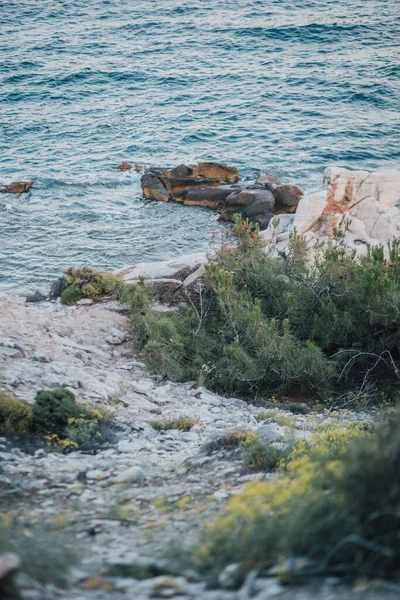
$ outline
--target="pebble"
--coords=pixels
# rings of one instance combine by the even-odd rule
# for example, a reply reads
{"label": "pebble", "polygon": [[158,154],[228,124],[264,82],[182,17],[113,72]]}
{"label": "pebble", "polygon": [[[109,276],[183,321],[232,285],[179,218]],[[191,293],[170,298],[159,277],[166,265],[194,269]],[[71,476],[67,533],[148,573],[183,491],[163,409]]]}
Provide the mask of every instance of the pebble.
{"label": "pebble", "polygon": [[138,466],[134,466],[122,472],[112,479],[114,483],[129,483],[140,482],[145,479],[145,474],[142,468]]}

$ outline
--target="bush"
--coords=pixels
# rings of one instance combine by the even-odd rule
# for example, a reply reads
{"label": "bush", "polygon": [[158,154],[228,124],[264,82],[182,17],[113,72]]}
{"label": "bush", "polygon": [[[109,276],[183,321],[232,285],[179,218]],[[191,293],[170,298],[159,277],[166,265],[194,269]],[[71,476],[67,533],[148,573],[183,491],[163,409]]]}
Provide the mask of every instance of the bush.
{"label": "bush", "polygon": [[398,384],[400,373],[397,366],[400,356],[400,240],[389,244],[389,255],[386,259],[382,248],[373,248],[362,258],[340,247],[340,234],[336,245],[327,250],[314,249],[312,261],[303,238],[293,232],[287,253],[276,259],[268,252],[248,224],[236,221],[238,241],[236,246],[224,245],[213,262],[207,266],[204,286],[197,296],[190,296],[187,304],[177,311],[159,312],[152,310],[148,298],[143,296],[138,309],[132,308],[134,326],[138,324],[138,341],[151,368],[158,373],[180,380],[197,380],[221,393],[253,396],[291,390],[296,395],[308,393],[327,399],[331,394],[342,394],[343,390],[377,388],[378,392]]}
{"label": "bush", "polygon": [[61,292],[61,300],[63,304],[73,304],[82,298],[90,298],[94,300],[100,300],[105,296],[118,294],[124,286],[122,280],[110,273],[104,272],[96,271],[89,267],[81,267],[77,268],[71,267],[66,271],[65,277],[68,287]]}
{"label": "bush", "polygon": [[[202,535],[201,543],[194,553],[194,565],[213,579],[227,564],[239,562],[244,575],[254,567],[264,572],[285,558],[300,557],[308,559],[307,567],[300,575],[342,574],[354,576],[395,577],[399,575],[400,553],[400,442],[398,434],[400,422],[400,411],[375,427],[374,433],[367,433],[355,426],[346,430],[332,429],[314,435],[310,442],[297,442],[289,457],[278,465],[278,473],[268,481],[254,481],[246,485],[244,491],[234,496],[226,507],[224,513],[208,524]],[[300,573],[282,574],[289,579]]]}
{"label": "bush", "polygon": [[33,407],[20,400],[13,400],[0,393],[0,433],[11,437],[20,448],[28,452],[33,452],[44,444],[50,450],[66,453],[76,450],[93,452],[113,442],[115,438],[112,414],[104,409],[94,409],[87,406],[79,406],[76,402],[74,394],[65,388],[37,392]]}
{"label": "bush", "polygon": [[52,390],[37,392],[32,414],[34,427],[47,433],[58,432],[63,432],[67,425],[70,419],[79,418],[87,416],[87,411],[77,405],[74,394],[66,388],[57,388]]}
{"label": "bush", "polygon": [[0,554],[8,552],[15,552],[21,559],[21,570],[34,579],[42,583],[50,583],[60,587],[66,587],[68,583],[68,575],[69,569],[78,563],[78,555],[76,551],[76,541],[65,534],[56,530],[47,523],[39,527],[32,525],[22,524],[12,519],[10,520],[7,515],[0,524]]}
{"label": "bush", "polygon": [[22,435],[28,433],[32,425],[32,407],[27,403],[18,399],[12,399],[0,391],[0,435],[12,436],[17,435]]}

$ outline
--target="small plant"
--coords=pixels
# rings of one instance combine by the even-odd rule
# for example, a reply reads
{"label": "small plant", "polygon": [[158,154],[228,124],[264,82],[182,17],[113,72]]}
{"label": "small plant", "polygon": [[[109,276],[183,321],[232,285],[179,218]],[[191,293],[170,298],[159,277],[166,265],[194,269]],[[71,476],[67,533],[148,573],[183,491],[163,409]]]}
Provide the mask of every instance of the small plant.
{"label": "small plant", "polygon": [[58,388],[51,390],[37,392],[32,414],[34,427],[48,433],[54,432],[56,433],[63,432],[67,426],[70,419],[84,417],[88,415],[87,411],[77,404],[73,393],[65,388]]}
{"label": "small plant", "polygon": [[185,416],[175,418],[162,420],[156,420],[150,421],[150,425],[156,430],[160,431],[172,429],[175,429],[188,432],[193,426],[199,422],[198,419],[186,416]]}
{"label": "small plant", "polygon": [[0,435],[10,436],[21,435],[28,433],[32,426],[32,407],[27,403],[18,399],[12,399],[0,391]]}
{"label": "small plant", "polygon": [[0,554],[8,552],[15,552],[21,560],[21,570],[35,580],[44,583],[50,583],[60,587],[66,587],[68,583],[68,575],[70,568],[78,564],[78,555],[76,551],[76,541],[63,532],[55,530],[49,523],[39,526],[34,524],[20,523],[14,518],[7,515],[0,518]]}
{"label": "small plant", "polygon": [[68,286],[61,294],[61,300],[63,304],[72,304],[83,298],[89,298],[95,300],[101,300],[104,296],[115,295],[121,292],[124,285],[121,279],[110,273],[104,272],[96,271],[89,267],[81,267],[77,268],[71,267],[66,271],[65,278]]}
{"label": "small plant", "polygon": [[282,448],[271,444],[263,442],[256,436],[246,440],[243,447],[243,466],[245,471],[260,472],[270,472],[275,471],[284,460],[288,458],[293,447],[293,445],[286,445]]}
{"label": "small plant", "polygon": [[[400,415],[400,411],[384,416],[371,433],[353,425],[345,429],[333,428],[316,433],[308,442],[298,441],[287,458],[279,461],[277,474],[267,481],[253,481],[247,484],[243,491],[232,498],[221,515],[207,525],[203,531],[201,544],[195,551],[193,558],[195,566],[215,581],[217,573],[227,565],[236,562],[241,564],[243,576],[252,569],[266,570],[285,558],[302,556],[309,560],[309,565],[302,576],[333,574],[360,576],[397,577],[400,557],[400,519],[398,509],[400,502],[400,442],[398,434]],[[286,573],[285,580],[290,581],[294,574]]]}

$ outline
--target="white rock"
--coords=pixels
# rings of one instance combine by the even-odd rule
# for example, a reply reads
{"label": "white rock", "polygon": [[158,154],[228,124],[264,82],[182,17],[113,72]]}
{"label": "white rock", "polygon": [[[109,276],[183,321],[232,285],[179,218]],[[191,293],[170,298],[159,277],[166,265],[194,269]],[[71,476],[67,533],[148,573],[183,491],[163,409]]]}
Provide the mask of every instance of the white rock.
{"label": "white rock", "polygon": [[122,472],[117,475],[114,479],[114,483],[130,483],[143,481],[145,478],[145,474],[143,470],[138,466],[133,466]]}

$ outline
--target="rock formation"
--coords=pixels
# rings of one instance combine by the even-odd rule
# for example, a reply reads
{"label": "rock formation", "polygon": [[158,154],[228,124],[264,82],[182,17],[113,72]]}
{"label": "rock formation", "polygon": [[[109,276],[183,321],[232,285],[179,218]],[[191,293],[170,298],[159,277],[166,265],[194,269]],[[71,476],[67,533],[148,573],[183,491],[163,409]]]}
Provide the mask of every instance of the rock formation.
{"label": "rock formation", "polygon": [[353,171],[336,167],[326,169],[323,178],[324,190],[302,198],[297,207],[296,213],[292,219],[284,218],[275,232],[272,222],[262,236],[269,241],[275,236],[275,241],[282,246],[286,245],[291,230],[294,226],[299,234],[303,234],[311,246],[315,242],[330,244],[338,231],[342,232],[344,245],[364,253],[370,245],[385,244],[394,238],[400,236],[400,171],[380,170],[372,173],[365,171]]}
{"label": "rock formation", "polygon": [[30,181],[31,182],[13,182],[5,186],[4,188],[0,189],[1,194],[2,193],[9,193],[20,194],[28,192],[31,188],[34,182]]}
{"label": "rock formation", "polygon": [[196,165],[187,166],[182,164],[172,169],[150,168],[147,173],[142,176],[141,181],[142,188],[145,198],[153,200],[172,201],[180,202],[189,206],[198,206],[213,209],[220,213],[221,220],[232,221],[233,215],[239,213],[245,218],[260,225],[260,229],[265,229],[274,214],[291,213],[295,211],[302,193],[299,188],[289,185],[279,185],[278,181],[272,177],[264,175],[259,177],[254,184],[238,184],[239,174],[237,168],[210,162],[204,162]]}

